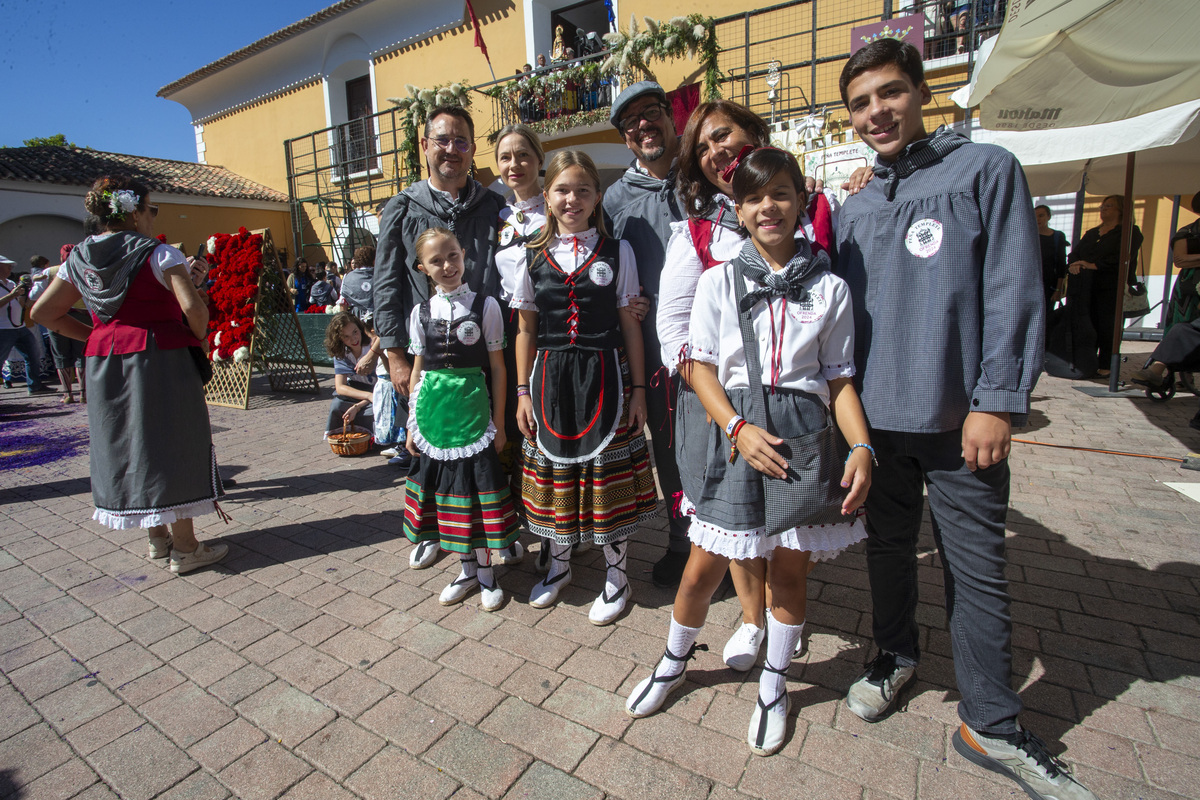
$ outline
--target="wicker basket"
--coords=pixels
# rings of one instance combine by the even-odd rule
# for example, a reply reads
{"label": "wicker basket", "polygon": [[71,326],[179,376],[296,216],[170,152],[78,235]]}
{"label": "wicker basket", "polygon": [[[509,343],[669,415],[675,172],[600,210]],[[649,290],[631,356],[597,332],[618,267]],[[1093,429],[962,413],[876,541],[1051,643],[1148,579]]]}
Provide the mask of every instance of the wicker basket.
{"label": "wicker basket", "polygon": [[333,453],[339,456],[356,456],[364,454],[369,448],[371,440],[371,434],[356,430],[351,432],[348,423],[344,423],[343,430],[340,434],[329,434],[327,440]]}

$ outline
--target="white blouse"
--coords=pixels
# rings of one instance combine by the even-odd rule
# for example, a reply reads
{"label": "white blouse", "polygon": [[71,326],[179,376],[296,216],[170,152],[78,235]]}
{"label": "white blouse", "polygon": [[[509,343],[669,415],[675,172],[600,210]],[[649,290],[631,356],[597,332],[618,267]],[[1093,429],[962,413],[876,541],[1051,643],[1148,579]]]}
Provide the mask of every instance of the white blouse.
{"label": "white blouse", "polygon": [[[435,292],[430,298],[430,315],[432,319],[452,321],[461,319],[469,314],[476,294],[465,284],[447,294],[440,288],[436,288]],[[504,329],[501,311],[494,298],[487,297],[484,302],[482,318],[482,333],[488,352],[498,351],[504,349]],[[420,321],[420,303],[411,311],[409,323],[409,352],[415,356],[424,355],[426,342],[424,328]]]}
{"label": "white blouse", "polygon": [[[854,328],[849,289],[845,282],[831,273],[824,272],[805,281],[808,297],[800,304],[780,297],[758,302],[752,310],[752,320],[762,372],[762,385],[809,392],[819,396],[825,404],[829,404],[828,380],[853,377]],[[733,264],[727,264],[708,269],[698,280],[690,324],[690,356],[694,360],[716,365],[720,382],[726,389],[750,387],[736,303],[734,279],[743,281],[748,293],[757,286],[736,273]],[[781,356],[779,373],[772,382],[772,352]]]}
{"label": "white blouse", "polygon": [[[546,249],[561,269],[568,274],[574,274],[590,259],[600,240],[598,232],[593,228],[578,234],[557,235]],[[617,303],[618,308],[628,306],[631,299],[640,297],[640,281],[632,247],[627,241],[619,240],[619,267],[616,279]],[[533,286],[529,270],[522,268],[510,305],[516,309],[537,311]]]}
{"label": "white blouse", "polygon": [[[660,279],[660,293],[656,322],[661,349],[662,362],[672,372],[676,372],[681,353],[686,353],[692,305],[698,280],[704,269],[693,242],[687,220],[671,224],[672,233],[664,259],[664,266]],[[736,231],[714,224],[710,252],[713,258],[723,262],[733,259],[739,253],[745,239]],[[836,231],[839,205],[832,190],[826,189],[824,193],[830,202],[834,231]],[[801,227],[809,241],[814,241],[813,222],[805,212],[801,217]],[[716,194],[715,201],[728,209],[728,213],[735,213],[732,200],[722,194]]]}
{"label": "white blouse", "polygon": [[501,301],[510,302],[526,264],[526,248],[522,246],[508,246],[515,238],[532,235],[546,224],[546,213],[544,196],[540,194],[527,201],[509,200],[508,205],[500,211],[499,248],[495,257],[501,280]]}

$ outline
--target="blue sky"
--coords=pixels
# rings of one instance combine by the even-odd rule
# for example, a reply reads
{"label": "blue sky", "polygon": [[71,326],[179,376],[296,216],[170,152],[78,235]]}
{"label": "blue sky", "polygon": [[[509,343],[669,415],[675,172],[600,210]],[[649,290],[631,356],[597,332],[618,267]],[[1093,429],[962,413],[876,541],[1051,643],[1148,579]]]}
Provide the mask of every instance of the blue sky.
{"label": "blue sky", "polygon": [[182,105],[155,96],[159,89],[196,69],[332,4],[335,0],[128,0],[104,2],[76,0],[0,0],[0,145],[20,146],[25,139],[62,133],[73,143],[105,151],[195,161],[195,141],[189,114]]}

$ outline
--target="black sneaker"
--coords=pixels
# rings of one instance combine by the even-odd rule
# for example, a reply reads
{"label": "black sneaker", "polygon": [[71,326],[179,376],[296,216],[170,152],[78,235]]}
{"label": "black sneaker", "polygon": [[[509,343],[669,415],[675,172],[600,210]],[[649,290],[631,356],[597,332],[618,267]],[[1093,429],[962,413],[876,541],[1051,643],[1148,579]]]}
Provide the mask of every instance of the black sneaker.
{"label": "black sneaker", "polygon": [[1096,800],[1095,795],[1073,778],[1066,764],[1049,753],[1043,741],[1029,731],[1019,728],[1016,733],[1003,737],[990,737],[973,731],[963,723],[953,736],[953,744],[958,753],[976,765],[1013,779],[1033,800]]}
{"label": "black sneaker", "polygon": [[864,721],[875,722],[881,719],[890,712],[900,691],[915,675],[915,667],[898,664],[895,654],[882,651],[868,665],[865,670],[849,689],[846,698],[847,707]]}
{"label": "black sneaker", "polygon": [[652,582],[656,587],[666,589],[677,588],[680,582],[689,557],[689,552],[675,552],[669,551],[652,567]]}

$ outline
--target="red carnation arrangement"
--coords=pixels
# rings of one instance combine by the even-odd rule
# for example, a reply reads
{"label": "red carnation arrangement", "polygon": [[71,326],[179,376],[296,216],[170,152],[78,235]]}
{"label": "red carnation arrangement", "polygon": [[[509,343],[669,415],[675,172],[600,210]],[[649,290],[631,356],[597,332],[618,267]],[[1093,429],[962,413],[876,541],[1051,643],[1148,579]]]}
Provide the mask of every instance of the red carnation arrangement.
{"label": "red carnation arrangement", "polygon": [[254,325],[255,305],[260,273],[263,266],[262,253],[262,235],[251,235],[246,228],[240,227],[237,234],[216,234],[207,241],[212,265],[208,274],[212,284],[209,290],[209,304],[210,316],[208,340],[211,347],[211,358],[215,361],[233,359],[240,362],[248,360]]}

